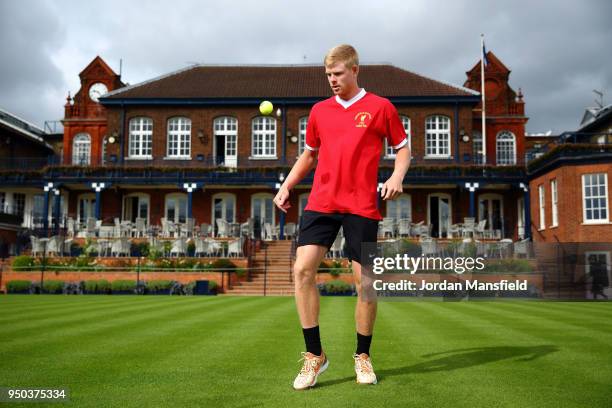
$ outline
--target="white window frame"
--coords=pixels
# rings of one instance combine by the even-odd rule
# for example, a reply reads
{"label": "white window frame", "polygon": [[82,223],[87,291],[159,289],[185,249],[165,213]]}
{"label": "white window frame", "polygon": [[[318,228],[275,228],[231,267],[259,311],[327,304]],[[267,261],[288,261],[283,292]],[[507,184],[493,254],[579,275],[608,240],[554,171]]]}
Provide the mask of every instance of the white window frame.
{"label": "white window frame", "polygon": [[276,119],[269,117],[259,116],[252,119],[252,139],[251,159],[277,159],[276,146],[277,131]]}
{"label": "white window frame", "polygon": [[[255,199],[267,199],[274,200],[274,195],[270,193],[260,192],[262,193],[256,193],[251,196],[251,218],[255,219]],[[270,204],[271,206],[272,227],[276,225],[275,206],[272,200]],[[263,229],[263,222],[261,225]]]}
{"label": "white window frame", "polygon": [[[95,218],[96,194],[94,193],[83,193],[77,196],[77,205],[76,214],[77,222],[84,224],[87,222],[87,217]],[[85,219],[81,219],[81,201],[86,201],[89,208],[85,210]]]}
{"label": "white window frame", "polygon": [[[235,167],[233,161],[235,160],[237,165],[238,147],[238,121],[235,117],[229,116],[222,116],[214,119],[213,124],[213,132],[214,136],[213,141],[213,151],[215,155],[215,161],[218,147],[217,144],[217,136],[225,136],[225,149],[224,153],[225,161],[225,166],[230,167]],[[232,160],[228,160],[229,157]]]}
{"label": "white window frame", "polygon": [[[127,209],[126,206],[126,202],[130,199],[136,197],[139,199],[138,212],[140,211],[140,200],[147,202],[147,214],[145,219],[146,221],[146,225],[150,225],[151,202],[150,195],[146,193],[131,193],[124,196],[123,198],[121,218],[123,220],[129,220],[126,216]],[[140,218],[138,213],[135,218]]]}
{"label": "white window frame", "polygon": [[[583,217],[583,224],[605,224],[609,223],[610,216],[609,216],[608,183],[607,173],[591,173],[587,174],[583,174],[581,178],[582,180],[582,195]],[[598,191],[597,195],[587,197],[587,188],[586,181],[587,177],[597,176],[599,178],[602,174],[604,177],[604,195],[601,195]],[[598,200],[603,198],[604,200],[605,207],[597,207],[597,210],[601,211],[603,208],[607,217],[588,220],[587,217],[587,199]],[[597,183],[597,187],[601,186]],[[592,209],[591,211],[596,211]],[[592,185],[588,187],[592,187]]]}
{"label": "white window frame", "polygon": [[[171,221],[175,223],[180,222],[180,200],[183,199],[185,200],[185,223],[188,217],[189,219],[188,208],[188,194],[184,193],[175,193],[171,193],[166,195],[164,199],[164,216],[166,220]],[[174,218],[170,219],[168,216],[169,202],[174,200],[175,210]]]}
{"label": "white window frame", "polygon": [[[431,115],[426,118],[425,123],[425,158],[446,159],[451,158],[452,151],[451,138],[451,121],[449,117],[442,115]],[[428,147],[428,142],[432,142],[432,148]],[[447,125],[446,130],[442,126],[443,124]],[[446,147],[441,145],[446,143]]]}
{"label": "white window frame", "polygon": [[88,133],[82,132],[75,135],[73,139],[72,152],[72,165],[89,165],[91,162],[91,137]]}
{"label": "white window frame", "polygon": [[[409,117],[405,115],[399,115],[405,132],[408,140],[408,147],[412,153],[411,144],[411,138],[410,134],[411,130],[411,122]],[[387,138],[385,138],[384,143],[384,153],[385,151],[384,159],[392,159],[396,158],[396,150],[391,146],[389,146]]]}
{"label": "white window frame", "polygon": [[232,208],[233,220],[226,220],[229,222],[237,222],[236,205],[237,207],[237,198],[235,194],[222,192],[223,193],[217,193],[212,195],[211,200],[211,223],[213,227],[213,231],[216,231],[215,205],[215,199],[219,198],[222,199],[232,199]]}
{"label": "white window frame", "polygon": [[191,159],[191,119],[187,117],[173,117],[168,119],[167,124],[166,158],[179,159]]}
{"label": "white window frame", "polygon": [[515,135],[511,131],[503,130],[498,133],[496,137],[496,159],[497,165],[501,166],[505,166],[516,165],[516,139]]}
{"label": "white window frame", "polygon": [[545,228],[545,189],[543,184],[538,185],[539,207],[539,230],[544,230]]}
{"label": "white window frame", "polygon": [[153,157],[152,153],[153,135],[153,122],[151,118],[145,117],[136,117],[129,120],[129,126],[128,158],[135,159],[152,159]]}
{"label": "white window frame", "polygon": [[298,122],[298,135],[299,133],[298,142],[298,157],[301,156],[305,149],[305,144],[307,127],[308,117],[306,116],[301,118],[300,118]]}
{"label": "white window frame", "polygon": [[[448,199],[449,213],[449,218],[446,227],[446,231],[447,237],[449,233],[450,227],[453,223],[453,202],[451,194],[447,193],[431,193],[427,195],[427,223],[431,224],[431,197],[437,197],[440,199]],[[442,238],[441,234],[442,228],[442,223],[439,222],[439,227],[440,229],[439,234],[439,238]],[[438,214],[438,218],[442,215]],[[440,218],[437,220],[440,221]]]}
{"label": "white window frame", "polygon": [[558,227],[558,190],[557,179],[552,179],[550,182],[551,194],[551,198],[552,222],[551,227]]}
{"label": "white window frame", "polygon": [[[386,217],[390,217],[395,219],[396,221],[405,218],[412,220],[412,200],[410,194],[402,193],[396,199],[392,200],[388,200],[386,204]],[[402,217],[401,215],[402,211],[401,204],[407,200],[407,217]]]}

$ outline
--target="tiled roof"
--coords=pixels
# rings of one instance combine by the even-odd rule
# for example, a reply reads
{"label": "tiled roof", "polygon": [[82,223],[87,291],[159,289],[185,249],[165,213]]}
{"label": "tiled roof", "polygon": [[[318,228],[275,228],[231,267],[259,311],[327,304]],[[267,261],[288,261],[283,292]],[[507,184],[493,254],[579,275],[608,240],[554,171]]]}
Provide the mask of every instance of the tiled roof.
{"label": "tiled roof", "polygon": [[[295,65],[289,66],[211,66],[197,65],[167,74],[147,81],[110,92],[102,99],[149,98],[324,98],[332,96],[322,66]],[[473,96],[478,94],[470,89],[437,81],[391,65],[360,65],[359,85],[372,92],[387,97]]]}

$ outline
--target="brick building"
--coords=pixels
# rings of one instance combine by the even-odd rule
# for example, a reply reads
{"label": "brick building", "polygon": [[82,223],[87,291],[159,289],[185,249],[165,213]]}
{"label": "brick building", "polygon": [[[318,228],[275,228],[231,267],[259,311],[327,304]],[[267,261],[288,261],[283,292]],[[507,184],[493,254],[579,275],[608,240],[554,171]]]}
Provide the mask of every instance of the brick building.
{"label": "brick building", "polygon": [[[1,175],[3,188],[37,190],[28,194],[26,200],[33,203],[48,200],[52,191],[57,191],[58,205],[49,210],[82,223],[90,216],[109,224],[116,218],[133,221],[141,217],[150,225],[159,225],[162,218],[179,222],[194,217],[196,224],[207,223],[216,227],[217,218],[239,223],[251,218],[262,224],[297,223],[306,203],[312,180],[312,174],[294,189],[291,199],[292,206],[287,215],[277,212],[272,203],[277,187],[302,151],[308,114],[312,104],[331,96],[322,66],[193,66],[127,87],[119,77],[99,56],[80,73],[81,87],[65,105],[62,164],[48,167],[25,179],[6,173]],[[510,70],[490,51],[486,70],[487,102],[486,141],[481,137],[480,72],[477,64],[469,71],[463,87],[438,81],[389,65],[362,65],[358,81],[365,89],[390,99],[398,110],[410,141],[412,165],[404,181],[404,194],[397,200],[381,204],[383,217],[405,218],[431,225],[431,236],[446,238],[452,224],[463,222],[464,216],[484,220],[492,237],[520,238],[529,235],[526,224],[527,181],[525,171],[525,117],[523,99],[508,85]],[[384,145],[378,182],[383,183],[393,171],[393,150]],[[273,101],[276,110],[272,116],[260,116],[258,106],[263,99]],[[486,142],[487,163],[482,163],[482,149]]]}

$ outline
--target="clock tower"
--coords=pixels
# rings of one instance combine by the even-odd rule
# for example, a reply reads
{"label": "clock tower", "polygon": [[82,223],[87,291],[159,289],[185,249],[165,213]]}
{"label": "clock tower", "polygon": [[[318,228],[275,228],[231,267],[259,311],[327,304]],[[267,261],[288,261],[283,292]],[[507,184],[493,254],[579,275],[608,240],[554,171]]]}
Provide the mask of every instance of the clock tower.
{"label": "clock tower", "polygon": [[65,107],[65,116],[62,122],[64,127],[63,152],[63,164],[68,165],[95,166],[103,164],[102,157],[106,142],[107,124],[106,109],[97,101],[101,96],[118,88],[125,86],[121,81],[120,76],[115,73],[101,57],[97,56],[79,75],[81,84],[80,88],[72,98],[68,95]]}

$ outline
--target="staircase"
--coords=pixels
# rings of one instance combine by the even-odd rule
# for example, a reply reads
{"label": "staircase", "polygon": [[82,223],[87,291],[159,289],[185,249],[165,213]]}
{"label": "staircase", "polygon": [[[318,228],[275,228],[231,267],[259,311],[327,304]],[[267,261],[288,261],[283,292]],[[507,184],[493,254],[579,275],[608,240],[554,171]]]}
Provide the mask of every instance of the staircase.
{"label": "staircase", "polygon": [[249,281],[235,283],[232,288],[225,291],[226,295],[264,295],[264,282],[265,284],[265,295],[280,296],[293,296],[294,292],[294,284],[290,276],[290,271],[292,267],[292,260],[290,260],[292,240],[280,240],[278,241],[264,241],[264,244],[267,248],[267,270],[266,267],[266,249],[260,248],[254,255],[252,259],[253,263]]}

